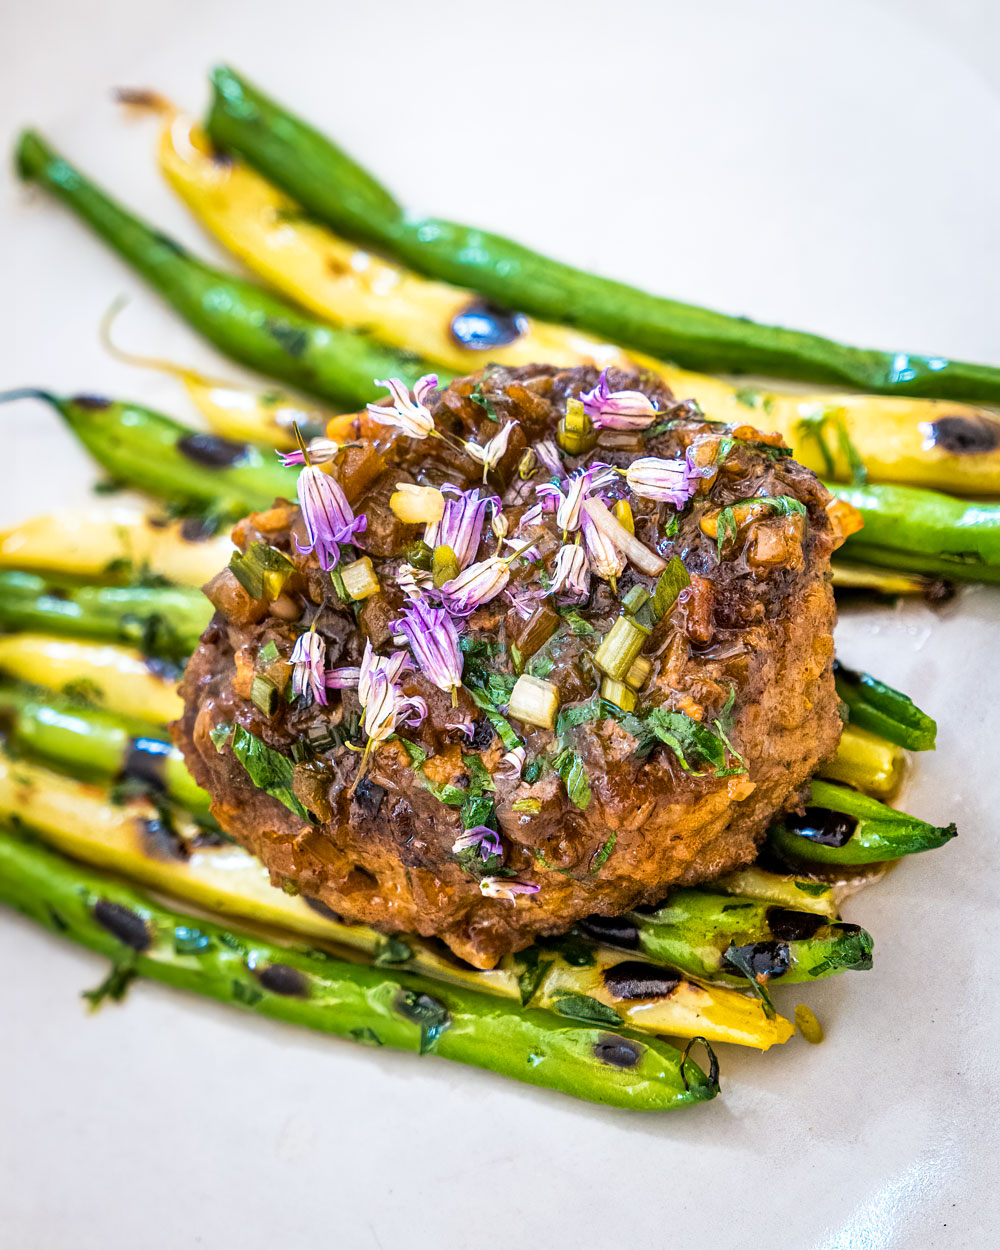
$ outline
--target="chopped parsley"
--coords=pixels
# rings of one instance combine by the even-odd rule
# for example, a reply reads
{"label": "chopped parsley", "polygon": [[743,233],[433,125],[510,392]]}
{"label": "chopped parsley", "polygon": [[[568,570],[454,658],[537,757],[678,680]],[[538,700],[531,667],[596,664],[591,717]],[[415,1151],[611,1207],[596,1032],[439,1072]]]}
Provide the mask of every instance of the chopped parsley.
{"label": "chopped parsley", "polygon": [[233,752],[255,786],[279,801],[296,815],[304,819],[310,818],[307,810],[296,796],[292,787],[294,767],[292,760],[273,749],[241,726],[236,726],[233,736]]}

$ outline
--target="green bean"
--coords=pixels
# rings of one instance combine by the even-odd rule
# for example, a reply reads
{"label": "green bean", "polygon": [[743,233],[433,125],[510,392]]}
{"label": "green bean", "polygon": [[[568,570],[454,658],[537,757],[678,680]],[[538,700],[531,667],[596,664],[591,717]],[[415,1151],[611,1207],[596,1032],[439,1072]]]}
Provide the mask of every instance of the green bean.
{"label": "green bean", "polygon": [[892,860],[942,846],[957,835],[955,824],[938,827],[896,810],[849,788],[814,779],[811,785],[811,799],[803,817],[788,817],[772,826],[768,834],[768,844],[780,856],[794,861],[849,866]]}
{"label": "green bean", "polygon": [[209,810],[211,798],[192,778],[179,751],[167,738],[161,726],[143,724],[60,696],[52,692],[0,681],[0,721],[18,748],[84,780],[134,780],[149,784],[183,807],[201,815]]}
{"label": "green bean", "polygon": [[334,230],[377,246],[422,273],[473,289],[502,305],[553,321],[582,327],[618,343],[696,369],[727,372],[751,372],[855,386],[872,392],[1000,401],[1000,368],[896,352],[859,349],[814,335],[761,324],[661,297],[554,261],[498,235],[443,220],[409,215],[371,176],[321,134],[270,99],[230,68],[219,67],[212,74],[213,96],[207,126],[214,143],[239,154]]}
{"label": "green bean", "polygon": [[934,750],[936,735],[936,722],[913,703],[909,697],[866,673],[854,671],[836,661],[834,667],[837,694],[848,707],[851,722],[880,735],[887,740],[910,750]]}
{"label": "green bean", "polygon": [[6,630],[24,630],[136,645],[147,655],[183,661],[195,648],[212,615],[212,606],[201,591],[191,588],[167,586],[110,586],[76,585],[69,581],[15,570],[0,570],[0,627]]}
{"label": "green bean", "polygon": [[666,1110],[711,1099],[718,1091],[717,1066],[707,1075],[683,1053],[659,1039],[606,1027],[575,1024],[547,1010],[522,1009],[497,997],[407,973],[344,962],[307,947],[292,948],[174,910],[109,877],[28,842],[10,831],[0,831],[0,899],[56,934],[108,956],[116,965],[118,984],[132,975],[144,976],[267,1016],[373,1046],[384,1046],[451,1059],[599,1103],[636,1110]]}
{"label": "green bean", "polygon": [[38,389],[0,393],[0,403],[30,397],[48,402],[114,481],[185,506],[199,506],[225,516],[238,517],[249,511],[270,509],[277,497],[295,499],[297,472],[250,444],[231,441],[214,434],[197,431],[142,405],[85,395],[64,398]]}
{"label": "green bean", "polygon": [[38,183],[65,203],[161,294],[188,323],[228,356],[246,366],[352,411],[380,393],[373,383],[375,378],[399,377],[411,384],[423,373],[432,371],[408,354],[384,348],[365,334],[339,329],[305,315],[257,285],[214,268],[195,258],[176,242],[124,209],[57,153],[34,131],[21,134],[15,155],[21,178]]}
{"label": "green bean", "polygon": [[[864,520],[864,528],[843,546],[843,556],[857,560],[892,565],[953,578],[1000,582],[1000,504],[971,502],[924,489],[904,486],[827,484],[832,492],[859,510]],[[884,553],[878,559],[871,557],[872,550]]]}

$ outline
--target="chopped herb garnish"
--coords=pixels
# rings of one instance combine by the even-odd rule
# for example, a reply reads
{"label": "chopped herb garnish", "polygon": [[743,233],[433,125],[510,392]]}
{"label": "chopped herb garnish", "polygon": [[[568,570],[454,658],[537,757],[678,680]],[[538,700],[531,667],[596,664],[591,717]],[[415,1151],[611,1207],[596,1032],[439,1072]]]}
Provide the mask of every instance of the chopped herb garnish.
{"label": "chopped herb garnish", "polygon": [[674,754],[684,771],[697,775],[696,766],[700,764],[712,765],[719,777],[747,771],[744,765],[736,769],[726,769],[726,742],[707,727],[683,713],[655,707],[643,715],[628,714],[617,717],[623,728],[637,740],[636,756],[640,758],[647,757],[659,742],[667,746]]}
{"label": "chopped herb garnish", "polygon": [[560,607],[556,610],[575,635],[579,637],[593,636],[598,632],[585,620],[575,608]]}
{"label": "chopped herb garnish", "polygon": [[499,417],[496,412],[494,405],[491,399],[483,394],[482,389],[482,382],[478,381],[470,393],[469,398],[472,402],[484,410],[489,420],[499,424]]}
{"label": "chopped herb garnish", "polygon": [[622,1018],[614,1009],[587,995],[564,991],[555,993],[552,1007],[558,1014],[590,1024],[618,1026],[624,1023]]}
{"label": "chopped herb garnish", "polygon": [[236,726],[233,738],[233,751],[255,786],[278,800],[296,815],[308,820],[308,812],[294,793],[292,786],[295,765],[290,759],[266,745],[262,740],[240,726]]}
{"label": "chopped herb garnish", "polygon": [[260,651],[258,657],[261,662],[267,664],[271,664],[280,658],[280,654],[278,648],[273,640],[269,640]]}
{"label": "chopped herb garnish", "polygon": [[133,965],[134,956],[130,956],[121,962],[113,964],[104,980],[93,989],[82,993],[82,997],[86,999],[90,1005],[91,1010],[95,1010],[108,1000],[119,1002],[124,998],[132,981],[138,976]]}
{"label": "chopped herb garnish", "polygon": [[593,857],[589,871],[591,876],[597,875],[611,854],[616,844],[617,838],[616,834],[612,833],[606,841],[599,849]]}
{"label": "chopped herb garnish", "polygon": [[209,734],[210,740],[219,754],[231,738],[233,729],[232,725],[226,722],[220,722],[211,729]]}
{"label": "chopped herb garnish", "polygon": [[568,796],[573,804],[582,810],[586,810],[592,797],[590,784],[582,757],[575,752],[565,748],[552,762],[553,767],[563,780]]}

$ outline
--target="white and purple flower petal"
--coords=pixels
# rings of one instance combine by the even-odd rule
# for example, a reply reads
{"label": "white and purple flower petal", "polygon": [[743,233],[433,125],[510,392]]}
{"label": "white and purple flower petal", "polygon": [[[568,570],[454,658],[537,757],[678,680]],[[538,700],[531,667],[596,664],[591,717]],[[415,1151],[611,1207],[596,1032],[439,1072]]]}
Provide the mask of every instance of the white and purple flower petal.
{"label": "white and purple flower petal", "polygon": [[533,445],[533,449],[538,460],[548,472],[552,476],[561,478],[564,473],[564,466],[558,446],[554,440],[546,439]]}
{"label": "white and purple flower petal", "polygon": [[408,605],[402,617],[390,624],[391,629],[404,635],[410,646],[418,667],[439,689],[451,692],[454,700],[461,681],[464,658],[460,649],[458,632],[450,614],[442,608],[432,607],[425,598],[418,598]]}
{"label": "white and purple flower petal", "polygon": [[596,428],[607,428],[625,430],[639,430],[647,428],[657,416],[658,408],[643,392],[628,390],[611,392],[607,379],[608,367],[601,372],[597,385],[592,390],[579,394],[584,408]]}
{"label": "white and purple flower petal", "polygon": [[452,848],[453,852],[457,854],[470,849],[478,849],[481,859],[485,862],[492,856],[503,857],[503,846],[498,833],[485,825],[479,825],[464,831],[455,841]]}
{"label": "white and purple flower petal", "polygon": [[515,421],[507,424],[483,446],[477,444],[471,441],[464,441],[463,445],[466,452],[472,459],[483,466],[483,478],[485,482],[488,471],[496,467],[506,451],[512,431],[519,423]]}
{"label": "white and purple flower petal", "polygon": [[436,387],[438,379],[436,374],[429,374],[421,377],[415,385],[412,397],[405,383],[400,379],[375,380],[376,385],[385,387],[391,392],[392,405],[367,404],[367,410],[376,422],[396,428],[413,439],[424,439],[435,433],[434,419],[425,402]]}
{"label": "white and purple flower petal", "polygon": [[309,696],[322,705],[327,705],[325,664],[326,656],[326,644],[324,639],[312,629],[298,636],[290,658],[292,669],[292,691],[298,697]]}
{"label": "white and purple flower petal", "polygon": [[467,616],[477,608],[495,598],[504,588],[509,580],[509,564],[511,558],[492,557],[471,565],[441,586],[440,592],[448,611],[457,616]]}
{"label": "white and purple flower petal", "polygon": [[278,456],[286,467],[306,464],[306,453],[309,463],[319,464],[331,461],[340,449],[340,444],[336,441],[324,438],[315,438],[310,441],[305,449],[300,447],[288,453],[277,452]]}
{"label": "white and purple flower petal", "polygon": [[599,463],[571,475],[559,485],[549,482],[539,484],[536,490],[536,496],[545,510],[555,510],[557,527],[565,534],[576,532],[580,526],[580,513],[583,502],[602,486],[616,477],[616,471],[606,464]]}
{"label": "white and purple flower petal", "polygon": [[440,521],[429,524],[425,527],[424,541],[432,548],[442,545],[449,547],[455,555],[460,570],[466,568],[475,557],[478,551],[487,510],[492,508],[495,516],[500,509],[500,499],[495,496],[481,496],[478,489],[463,491],[453,486],[444,486],[443,490],[447,495],[444,510]]}
{"label": "white and purple flower petal", "polygon": [[295,543],[301,553],[315,551],[321,567],[328,572],[340,559],[340,543],[356,541],[356,535],[364,531],[367,521],[365,516],[355,517],[342,489],[334,479],[317,466],[307,465],[298,474],[297,493],[308,540],[306,544]]}
{"label": "white and purple flower petal", "polygon": [[621,554],[605,533],[598,528],[589,514],[584,510],[581,519],[582,534],[591,571],[602,580],[612,582],[623,572],[627,562],[625,556]]}
{"label": "white and purple flower petal", "polygon": [[515,879],[495,877],[485,877],[480,882],[480,891],[484,897],[516,902],[516,895],[531,895],[540,891],[540,885]]}
{"label": "white and purple flower petal", "polygon": [[526,750],[522,745],[507,752],[502,758],[494,771],[493,777],[503,780],[516,781],[520,779],[526,757]]}
{"label": "white and purple flower petal", "polygon": [[586,553],[583,547],[577,544],[566,544],[559,548],[553,570],[549,593],[576,602],[586,598],[589,593],[589,582],[590,574]]}
{"label": "white and purple flower petal", "polygon": [[682,509],[693,494],[693,476],[690,467],[684,458],[670,460],[654,457],[644,457],[631,461],[625,473],[626,482],[631,490],[640,497],[673,504],[676,509]]}

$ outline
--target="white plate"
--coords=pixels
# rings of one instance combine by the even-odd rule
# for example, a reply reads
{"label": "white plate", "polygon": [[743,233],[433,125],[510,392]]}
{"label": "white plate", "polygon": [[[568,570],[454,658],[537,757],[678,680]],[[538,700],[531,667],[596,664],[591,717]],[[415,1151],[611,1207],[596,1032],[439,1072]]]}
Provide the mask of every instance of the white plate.
{"label": "white plate", "polygon": [[[602,1110],[437,1061],[360,1050],[147,985],[88,1019],[78,993],[102,978],[102,963],[5,914],[0,917],[0,1245],[17,1250],[335,1245],[346,1250],[481,1250],[512,1245],[824,1250],[995,1245],[996,1067],[995,929],[1000,595],[975,589],[938,614],[920,605],[850,617],[839,626],[840,654],[910,691],[941,723],[938,754],[920,758],[904,802],[927,819],[959,821],[960,839],[932,856],[912,859],[847,910],[876,934],[876,970],[824,982],[805,993],[828,1032],[820,1048],[797,1041],[763,1056],[723,1047],[723,1097],[694,1111],[650,1119]],[[650,3],[502,4],[166,2],[35,0],[3,14],[20,47],[0,84],[3,137],[30,119],[113,189],[208,255],[213,252],[153,172],[151,124],[118,118],[107,94],[113,85],[156,86],[196,109],[204,103],[203,69],[225,56],[345,142],[414,205],[495,227],[580,263],[692,300],[866,342],[999,360],[1000,107],[985,76],[997,66],[986,6],[926,1],[832,6]],[[5,181],[0,206],[2,384],[111,391],[188,415],[174,384],[109,361],[96,346],[96,323],[116,294],[133,296],[119,333],[128,344],[235,376],[59,208]],[[10,460],[0,507],[3,523],[84,495],[93,471],[49,412],[27,404],[1,410]]]}

